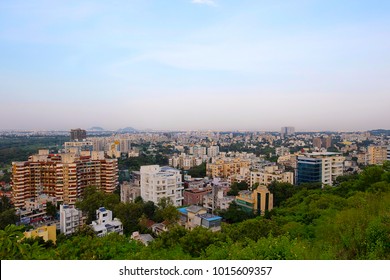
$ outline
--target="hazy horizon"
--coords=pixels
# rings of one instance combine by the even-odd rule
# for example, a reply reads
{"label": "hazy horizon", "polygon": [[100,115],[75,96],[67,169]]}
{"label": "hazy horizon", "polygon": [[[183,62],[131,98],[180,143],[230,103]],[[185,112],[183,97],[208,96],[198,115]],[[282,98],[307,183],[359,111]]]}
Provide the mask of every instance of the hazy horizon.
{"label": "hazy horizon", "polygon": [[390,129],[390,82],[390,2],[382,0],[364,1],[290,1],[276,0],[250,1],[217,0],[127,1],[32,1],[6,0],[0,2],[0,95],[1,99],[0,130],[67,130],[80,127],[86,129],[97,125],[110,130],[130,126],[142,130],[232,130],[279,131],[281,126],[294,126],[297,131],[364,131],[379,128]]}

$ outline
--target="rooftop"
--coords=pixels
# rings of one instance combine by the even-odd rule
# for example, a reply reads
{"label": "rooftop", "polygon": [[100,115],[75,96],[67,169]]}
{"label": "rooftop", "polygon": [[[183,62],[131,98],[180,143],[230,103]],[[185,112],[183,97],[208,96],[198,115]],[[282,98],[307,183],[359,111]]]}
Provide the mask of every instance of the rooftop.
{"label": "rooftop", "polygon": [[207,220],[208,221],[212,221],[221,220],[222,218],[222,217],[207,213],[203,214],[197,215],[203,219]]}

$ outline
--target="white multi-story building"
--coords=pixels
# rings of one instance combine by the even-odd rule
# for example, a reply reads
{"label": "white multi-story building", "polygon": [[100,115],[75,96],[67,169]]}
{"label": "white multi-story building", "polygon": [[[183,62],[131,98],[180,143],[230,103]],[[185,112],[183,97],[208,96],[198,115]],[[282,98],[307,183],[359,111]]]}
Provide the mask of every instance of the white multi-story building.
{"label": "white multi-story building", "polygon": [[339,176],[343,175],[345,157],[338,153],[325,152],[323,153],[307,153],[302,156],[298,156],[297,171],[297,184],[304,183],[316,182],[320,182],[324,185],[328,185],[332,186],[335,179]]}
{"label": "white multi-story building", "polygon": [[140,184],[141,186],[141,197],[146,201],[152,201],[157,204],[162,198],[169,198],[175,206],[181,206],[184,199],[183,194],[183,189],[181,175],[180,170],[175,169],[171,167],[161,167],[157,165],[151,165],[147,166],[141,166],[140,172],[141,180]]}
{"label": "white multi-story building", "polygon": [[282,156],[291,154],[290,153],[289,148],[281,146],[282,147],[279,147],[275,148],[275,154],[278,156]]}
{"label": "white multi-story building", "polygon": [[219,155],[219,146],[211,146],[207,148],[207,156],[210,157],[215,157]]}
{"label": "white multi-story building", "polygon": [[390,161],[390,146],[388,146],[387,149],[387,161]]}
{"label": "white multi-story building", "polygon": [[121,235],[123,234],[123,226],[120,220],[116,218],[112,219],[112,211],[108,210],[107,211],[104,207],[100,207],[97,211],[96,209],[96,214],[97,220],[92,222],[91,226],[94,231],[97,235],[98,237],[102,237],[110,233],[111,233],[115,232]]}
{"label": "white multi-story building", "polygon": [[191,146],[189,150],[189,153],[195,156],[202,157],[204,155],[206,155],[207,149],[206,151],[206,147],[198,146],[200,145],[194,145],[196,146]]}
{"label": "white multi-story building", "polygon": [[75,233],[84,223],[84,219],[82,213],[82,211],[78,209],[71,205],[72,206],[66,205],[60,205],[60,232],[63,234],[67,235]]}

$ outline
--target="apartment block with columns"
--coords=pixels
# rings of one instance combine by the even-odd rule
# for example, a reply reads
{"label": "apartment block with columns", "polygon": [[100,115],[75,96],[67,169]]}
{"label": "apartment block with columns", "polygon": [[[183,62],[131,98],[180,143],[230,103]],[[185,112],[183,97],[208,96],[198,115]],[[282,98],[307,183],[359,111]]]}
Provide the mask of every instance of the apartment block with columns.
{"label": "apartment block with columns", "polygon": [[40,150],[37,155],[30,156],[27,161],[17,162],[12,162],[12,201],[17,208],[23,206],[25,200],[38,197],[42,193],[56,198],[58,202],[71,205],[75,204],[77,199],[81,197],[86,186],[95,186],[99,190],[109,193],[113,193],[118,184],[118,164],[116,159],[106,159],[103,152],[89,152],[85,151],[78,153],[50,154],[48,150]]}

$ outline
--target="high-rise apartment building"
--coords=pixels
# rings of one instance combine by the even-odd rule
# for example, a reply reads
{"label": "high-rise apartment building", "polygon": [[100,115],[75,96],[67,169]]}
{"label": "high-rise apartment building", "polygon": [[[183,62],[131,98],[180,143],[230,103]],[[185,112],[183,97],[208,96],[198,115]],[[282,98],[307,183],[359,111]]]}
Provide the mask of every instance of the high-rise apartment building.
{"label": "high-rise apartment building", "polygon": [[219,155],[219,146],[211,146],[207,148],[207,156],[210,157],[215,157]]}
{"label": "high-rise apartment building", "polygon": [[181,206],[184,199],[183,194],[183,190],[182,179],[180,171],[171,167],[166,167],[168,166],[161,167],[157,165],[150,165],[146,166],[141,166],[140,172],[141,180],[140,184],[141,186],[141,197],[146,201],[152,201],[157,204],[162,198],[166,198],[170,199],[172,203],[176,206]]}
{"label": "high-rise apartment building", "polygon": [[345,158],[339,153],[334,153],[326,152],[324,153],[308,153],[303,156],[298,156],[297,171],[297,184],[308,182],[320,182],[324,185],[332,185],[337,176],[343,175],[343,169]]}
{"label": "high-rise apartment building", "polygon": [[322,137],[314,137],[313,140],[313,146],[318,149],[324,148],[327,149],[331,147],[332,145],[332,137],[330,136],[324,136]]}
{"label": "high-rise apartment building", "polygon": [[83,193],[84,189],[88,186],[95,186],[100,190],[111,194],[116,188],[118,184],[118,164],[116,159],[104,159],[104,152],[89,152],[88,156],[85,151],[80,154],[73,153],[55,154],[49,154],[49,150],[40,150],[38,154],[31,156],[28,161],[12,163],[12,201],[16,207],[23,207],[25,199],[35,198],[41,194],[46,194],[50,196],[56,197],[57,201],[61,202],[65,204],[74,205],[76,201]]}
{"label": "high-rise apartment building", "polygon": [[81,141],[87,138],[86,130],[85,130],[78,128],[76,129],[71,129],[70,134],[70,140],[73,141]]}
{"label": "high-rise apartment building", "polygon": [[285,136],[291,135],[295,133],[295,128],[293,127],[281,127],[281,133],[282,137]]}

